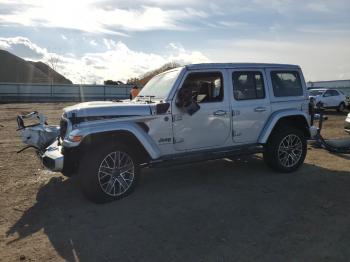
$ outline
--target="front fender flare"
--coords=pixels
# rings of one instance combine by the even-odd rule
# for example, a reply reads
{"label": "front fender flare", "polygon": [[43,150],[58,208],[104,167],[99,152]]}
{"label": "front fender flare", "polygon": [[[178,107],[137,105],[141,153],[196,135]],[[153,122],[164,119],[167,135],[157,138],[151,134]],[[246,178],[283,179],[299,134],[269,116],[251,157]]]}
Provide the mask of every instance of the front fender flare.
{"label": "front fender flare", "polygon": [[276,124],[277,124],[279,120],[285,117],[294,116],[300,116],[304,118],[309,128],[309,123],[310,123],[308,114],[302,111],[294,109],[287,109],[285,110],[277,111],[272,114],[271,115],[265,125],[260,134],[258,139],[258,143],[262,144],[266,143]]}
{"label": "front fender flare", "polygon": [[[156,159],[160,157],[161,153],[157,145],[154,141],[137,123],[131,122],[123,122],[119,121],[113,124],[109,123],[101,123],[97,125],[91,125],[79,128],[72,131],[69,135],[80,136],[78,135],[85,137],[89,135],[97,134],[105,132],[122,131],[128,132],[134,135],[139,142],[141,143],[152,159]],[[74,147],[78,146],[81,142],[73,142],[66,139],[63,142],[63,146],[68,147]]]}

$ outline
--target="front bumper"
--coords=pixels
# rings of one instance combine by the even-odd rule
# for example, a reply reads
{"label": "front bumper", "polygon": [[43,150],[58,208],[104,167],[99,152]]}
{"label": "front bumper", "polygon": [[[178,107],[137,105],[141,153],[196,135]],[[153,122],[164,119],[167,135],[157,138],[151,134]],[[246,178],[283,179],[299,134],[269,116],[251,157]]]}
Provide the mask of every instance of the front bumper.
{"label": "front bumper", "polygon": [[62,146],[58,145],[58,141],[56,139],[56,141],[46,148],[46,150],[42,156],[41,155],[43,165],[48,169],[52,171],[59,172],[63,170],[64,158],[63,154],[61,153],[62,149]]}

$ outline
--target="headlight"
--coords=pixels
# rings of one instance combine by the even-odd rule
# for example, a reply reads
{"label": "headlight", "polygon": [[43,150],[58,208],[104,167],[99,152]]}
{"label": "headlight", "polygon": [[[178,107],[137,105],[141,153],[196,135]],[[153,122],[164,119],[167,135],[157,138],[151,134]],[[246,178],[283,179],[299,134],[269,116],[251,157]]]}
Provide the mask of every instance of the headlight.
{"label": "headlight", "polygon": [[69,140],[73,142],[80,142],[82,140],[83,136],[79,135],[69,135]]}

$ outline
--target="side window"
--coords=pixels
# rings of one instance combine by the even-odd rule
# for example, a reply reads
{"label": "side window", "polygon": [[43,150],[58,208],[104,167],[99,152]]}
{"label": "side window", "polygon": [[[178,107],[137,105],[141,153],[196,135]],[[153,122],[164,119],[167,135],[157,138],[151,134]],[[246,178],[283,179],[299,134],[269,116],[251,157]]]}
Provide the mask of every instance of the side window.
{"label": "side window", "polygon": [[303,95],[303,90],[300,78],[298,72],[294,71],[271,71],[271,79],[275,98],[276,97],[301,96]]}
{"label": "side window", "polygon": [[265,98],[265,90],[263,76],[261,72],[255,71],[240,71],[242,72],[237,71],[232,74],[233,86],[233,92],[235,100],[244,100],[257,99],[261,99]]}
{"label": "side window", "polygon": [[332,94],[331,90],[327,90],[324,94],[323,96],[325,97],[329,97],[333,95]]}
{"label": "side window", "polygon": [[330,90],[333,97],[334,96],[338,96],[340,94],[335,90]]}
{"label": "side window", "polygon": [[190,73],[187,77],[182,87],[182,88],[191,91],[192,97],[197,103],[216,102],[222,101],[224,96],[223,79],[222,74],[218,72],[204,72],[200,73]]}

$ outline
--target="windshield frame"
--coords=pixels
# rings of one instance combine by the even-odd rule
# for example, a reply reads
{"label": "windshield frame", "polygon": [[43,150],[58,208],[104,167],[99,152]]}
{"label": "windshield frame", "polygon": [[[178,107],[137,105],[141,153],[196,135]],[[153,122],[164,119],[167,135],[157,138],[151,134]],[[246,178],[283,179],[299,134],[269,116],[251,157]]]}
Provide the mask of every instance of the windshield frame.
{"label": "windshield frame", "polygon": [[[172,91],[178,80],[179,76],[180,76],[182,71],[182,67],[176,67],[178,68],[171,69],[156,75],[150,79],[147,83],[142,89],[139,94],[135,97],[136,100],[147,99],[149,98],[157,100],[167,100],[172,92]],[[154,83],[150,81],[154,80],[153,81],[157,79],[157,78],[164,77],[164,75],[171,73],[175,73],[173,72],[178,72],[173,80],[172,84],[168,87],[166,92],[165,92],[164,96],[158,96],[155,94],[147,95],[143,94],[143,91],[148,85]]]}

